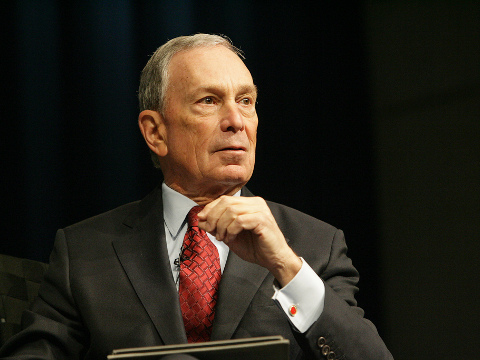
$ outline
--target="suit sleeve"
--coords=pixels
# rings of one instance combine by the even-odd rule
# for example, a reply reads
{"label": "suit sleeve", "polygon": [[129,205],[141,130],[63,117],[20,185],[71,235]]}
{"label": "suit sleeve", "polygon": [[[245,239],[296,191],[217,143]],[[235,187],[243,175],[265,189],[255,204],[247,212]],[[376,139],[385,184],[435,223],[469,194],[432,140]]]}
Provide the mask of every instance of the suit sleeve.
{"label": "suit sleeve", "polygon": [[22,326],[23,330],[7,341],[0,351],[0,357],[7,359],[35,359],[39,360],[54,359],[80,359],[85,355],[84,350],[88,337],[83,328],[81,320],[75,308],[74,300],[70,289],[68,250],[63,231],[59,230],[56,237],[55,244],[50,260],[50,264],[39,292],[38,297],[32,306],[31,311],[24,312],[22,319]]}
{"label": "suit sleeve", "polygon": [[356,286],[359,276],[351,261],[346,255],[347,249],[342,231],[338,230],[334,234],[329,261],[326,268],[319,274],[325,285],[325,291],[324,308],[320,316],[305,333],[293,332],[299,343],[310,357],[317,359],[347,359],[370,360],[393,359],[373,324],[363,317],[364,313],[357,305],[354,295],[358,290]]}

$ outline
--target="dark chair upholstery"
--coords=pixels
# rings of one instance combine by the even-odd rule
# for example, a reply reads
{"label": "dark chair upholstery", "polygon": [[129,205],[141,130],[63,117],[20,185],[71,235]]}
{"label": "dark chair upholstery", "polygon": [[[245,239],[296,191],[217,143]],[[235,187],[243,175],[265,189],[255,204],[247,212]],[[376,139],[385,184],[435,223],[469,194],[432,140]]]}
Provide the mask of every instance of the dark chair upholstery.
{"label": "dark chair upholstery", "polygon": [[18,258],[0,254],[0,346],[10,337],[20,330],[22,312],[30,306],[37,294],[41,282],[48,265],[40,262],[31,260]]}

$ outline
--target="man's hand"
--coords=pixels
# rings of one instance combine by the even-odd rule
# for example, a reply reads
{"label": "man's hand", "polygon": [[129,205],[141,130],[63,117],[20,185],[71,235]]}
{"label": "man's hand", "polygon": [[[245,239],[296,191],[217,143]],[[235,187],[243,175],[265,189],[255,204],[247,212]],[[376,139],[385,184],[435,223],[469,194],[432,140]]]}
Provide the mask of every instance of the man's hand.
{"label": "man's hand", "polygon": [[222,196],[209,204],[198,214],[199,220],[199,227],[215,236],[217,240],[222,241],[229,246],[230,250],[246,261],[258,264],[268,269],[275,277],[283,288],[298,272],[302,265],[302,261],[288,245],[271,212],[264,199],[257,197],[244,197]]}

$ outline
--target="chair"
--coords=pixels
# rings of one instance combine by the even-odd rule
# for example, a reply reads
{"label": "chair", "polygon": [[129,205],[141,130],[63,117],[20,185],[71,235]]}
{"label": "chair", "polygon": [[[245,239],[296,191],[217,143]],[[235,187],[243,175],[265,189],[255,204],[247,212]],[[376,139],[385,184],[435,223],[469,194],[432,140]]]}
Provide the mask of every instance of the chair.
{"label": "chair", "polygon": [[41,262],[0,254],[0,345],[4,345],[5,341],[19,331],[21,327],[21,317],[24,310],[29,308],[31,304],[37,295],[40,284],[49,265]]}

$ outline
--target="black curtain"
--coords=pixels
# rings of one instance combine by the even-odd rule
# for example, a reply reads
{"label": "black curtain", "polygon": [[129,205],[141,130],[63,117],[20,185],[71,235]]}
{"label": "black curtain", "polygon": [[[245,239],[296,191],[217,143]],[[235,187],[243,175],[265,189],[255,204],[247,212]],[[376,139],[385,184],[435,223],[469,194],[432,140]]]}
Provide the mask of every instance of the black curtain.
{"label": "black curtain", "polygon": [[359,300],[367,315],[381,327],[381,289],[379,285],[377,248],[378,244],[371,128],[361,6],[336,2],[187,1],[105,1],[53,1],[20,0],[2,3],[0,19],[2,38],[1,95],[2,213],[1,253],[47,261],[57,229],[130,201],[142,198],[161,180],[161,174],[152,168],[147,149],[137,128],[138,109],[136,95],[139,75],[150,54],[165,41],[175,36],[203,32],[227,34],[246,54],[246,62],[259,88],[259,123],[257,165],[249,188],[256,194],[301,210],[326,221],[345,231],[354,263],[361,273]]}

